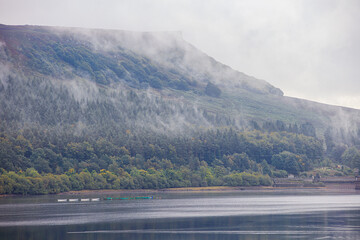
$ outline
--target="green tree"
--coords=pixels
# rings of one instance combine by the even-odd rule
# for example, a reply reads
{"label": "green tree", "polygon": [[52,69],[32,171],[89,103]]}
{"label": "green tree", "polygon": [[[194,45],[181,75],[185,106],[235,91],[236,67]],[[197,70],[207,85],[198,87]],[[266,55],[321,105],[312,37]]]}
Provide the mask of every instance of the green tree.
{"label": "green tree", "polygon": [[235,170],[241,172],[245,171],[246,170],[250,169],[250,160],[247,154],[245,153],[240,153],[242,154],[235,153],[235,154],[230,157],[233,159],[233,170]]}
{"label": "green tree", "polygon": [[279,154],[273,155],[272,160],[272,165],[281,170],[285,170],[290,173],[293,174],[297,175],[302,169],[302,160],[300,156],[290,152],[284,151]]}
{"label": "green tree", "polygon": [[241,186],[243,185],[243,181],[242,176],[240,173],[234,173],[236,174],[231,174],[224,176],[223,180],[227,186]]}
{"label": "green tree", "polygon": [[357,148],[354,147],[350,147],[343,153],[341,157],[342,161],[344,164],[354,168],[359,168],[360,170],[360,154]]}

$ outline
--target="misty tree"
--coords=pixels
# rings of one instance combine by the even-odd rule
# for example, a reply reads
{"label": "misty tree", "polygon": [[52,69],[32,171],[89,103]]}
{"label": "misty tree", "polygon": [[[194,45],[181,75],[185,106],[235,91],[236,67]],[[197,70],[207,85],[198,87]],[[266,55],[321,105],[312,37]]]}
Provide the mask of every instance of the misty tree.
{"label": "misty tree", "polygon": [[359,168],[360,170],[360,153],[358,149],[354,147],[349,147],[351,148],[346,149],[342,155],[341,157],[343,164],[347,165],[354,168]]}
{"label": "misty tree", "polygon": [[206,87],[205,89],[205,93],[209,96],[214,97],[220,97],[221,93],[221,90],[214,84],[210,82],[209,82]]}

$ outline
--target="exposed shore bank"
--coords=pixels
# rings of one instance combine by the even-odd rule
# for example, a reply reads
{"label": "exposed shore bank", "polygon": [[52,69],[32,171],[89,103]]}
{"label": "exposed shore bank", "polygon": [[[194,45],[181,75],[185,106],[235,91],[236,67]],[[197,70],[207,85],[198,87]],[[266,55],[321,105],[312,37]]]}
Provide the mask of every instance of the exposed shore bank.
{"label": "exposed shore bank", "polygon": [[[175,192],[179,193],[184,192],[225,192],[248,191],[285,191],[289,190],[296,191],[308,190],[311,191],[343,193],[356,193],[360,194],[360,190],[355,190],[355,179],[351,177],[339,177],[335,178],[324,178],[322,182],[325,185],[315,185],[293,184],[273,186],[240,186],[236,187],[224,186],[195,187],[172,188],[158,189],[122,189],[116,190],[110,189],[88,190],[72,191],[59,193],[54,195],[80,195],[78,196],[87,195],[99,195],[103,196],[108,195],[146,195],[160,193],[168,193]],[[0,197],[21,196],[16,194],[0,195]],[[288,180],[287,183],[293,182],[293,180]]]}
{"label": "exposed shore bank", "polygon": [[89,190],[73,191],[56,194],[59,195],[113,195],[135,194],[133,195],[142,194],[166,193],[197,192],[226,192],[249,191],[260,191],[258,192],[267,191],[284,191],[291,190],[295,191],[300,190],[298,191],[304,190],[324,192],[352,193],[359,193],[360,195],[360,190],[356,190],[354,184],[343,183],[345,184],[333,183],[335,184],[328,184],[323,187],[265,187],[261,186],[241,187],[229,187],[225,186],[205,187],[190,187],[178,188],[156,189],[145,189],[123,190]]}

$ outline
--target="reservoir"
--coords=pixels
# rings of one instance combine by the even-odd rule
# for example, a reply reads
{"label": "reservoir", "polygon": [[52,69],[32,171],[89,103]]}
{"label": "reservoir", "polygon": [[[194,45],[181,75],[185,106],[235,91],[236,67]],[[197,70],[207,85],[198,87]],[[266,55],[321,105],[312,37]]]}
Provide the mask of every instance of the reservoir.
{"label": "reservoir", "polygon": [[67,195],[24,196],[0,198],[0,239],[45,239],[49,240],[62,239],[107,240],[126,239],[223,239],[360,239],[360,196],[359,191],[347,192],[332,192],[313,189],[307,190],[299,189],[297,190],[226,191],[208,192],[158,192],[148,193],[154,198],[144,199],[134,197],[145,195],[140,193],[127,193],[115,194],[105,197],[131,197],[132,200],[104,201],[105,195],[100,196],[100,201],[90,201],[58,202],[57,199],[98,198],[100,194],[90,193],[81,196]]}

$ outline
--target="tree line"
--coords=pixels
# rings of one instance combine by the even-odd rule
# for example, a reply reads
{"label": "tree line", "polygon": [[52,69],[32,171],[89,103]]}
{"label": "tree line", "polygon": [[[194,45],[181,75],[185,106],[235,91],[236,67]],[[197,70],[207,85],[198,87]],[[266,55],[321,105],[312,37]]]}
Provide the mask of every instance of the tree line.
{"label": "tree line", "polygon": [[179,187],[230,186],[268,186],[272,185],[271,178],[267,175],[246,172],[238,173],[236,172],[228,174],[225,168],[201,166],[197,171],[192,171],[188,168],[184,167],[177,169],[166,169],[156,170],[152,168],[145,170],[134,167],[128,172],[121,168],[107,170],[103,169],[98,172],[95,171],[89,172],[86,168],[77,173],[73,168],[62,174],[40,174],[33,168],[29,168],[25,171],[16,172],[12,171],[1,170],[0,179],[0,194],[51,194],[76,190],[119,189],[157,189]]}
{"label": "tree line", "polygon": [[[269,133],[257,131],[238,131],[230,129],[200,131],[194,133],[190,136],[170,136],[153,132],[144,132],[140,134],[132,133],[129,129],[122,132],[113,133],[112,139],[95,136],[89,136],[83,137],[64,134],[55,134],[46,130],[32,129],[23,130],[16,134],[0,133],[0,159],[2,168],[8,171],[23,171],[31,167],[42,173],[49,173],[62,174],[72,167],[77,171],[86,168],[90,171],[94,170],[98,172],[102,169],[108,169],[113,162],[125,169],[133,167],[140,169],[147,169],[152,167],[160,169],[167,165],[178,167],[189,164],[191,170],[197,170],[200,162],[204,162],[210,166],[221,166],[233,170],[246,170],[251,162],[258,164],[264,161],[278,169],[296,173],[311,169],[321,161],[323,156],[323,146],[321,141],[313,137],[285,132],[273,132]],[[291,161],[293,162],[292,167],[284,167],[284,162]],[[230,158],[235,154],[241,154],[241,160]]]}
{"label": "tree line", "polygon": [[313,137],[286,132],[237,131],[231,128],[195,132],[190,136],[175,136],[159,134],[152,132],[137,134],[127,130],[113,134],[112,138],[104,138],[96,136],[89,136],[83,137],[57,133],[36,129],[30,129],[22,130],[16,134],[0,133],[0,162],[2,170],[0,177],[1,193],[38,194],[55,193],[72,190],[93,189],[138,189],[178,187],[213,186],[246,186],[271,185],[270,177],[286,177],[288,173],[297,174],[311,169],[322,161],[323,153],[322,142]]}

